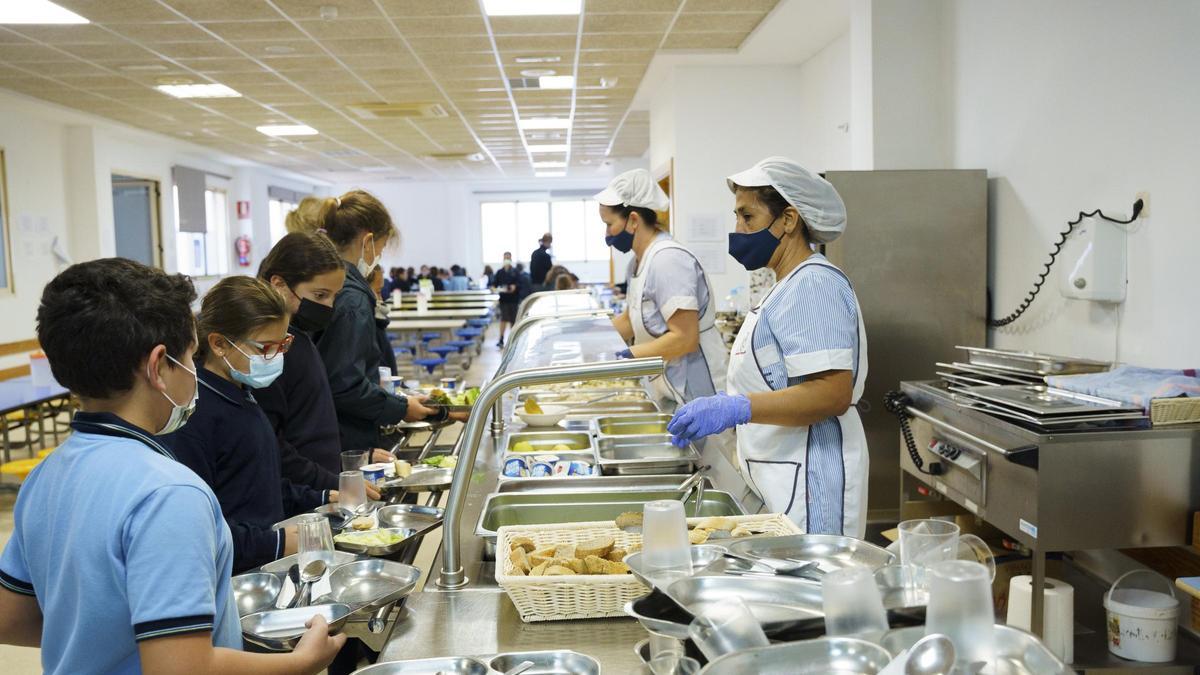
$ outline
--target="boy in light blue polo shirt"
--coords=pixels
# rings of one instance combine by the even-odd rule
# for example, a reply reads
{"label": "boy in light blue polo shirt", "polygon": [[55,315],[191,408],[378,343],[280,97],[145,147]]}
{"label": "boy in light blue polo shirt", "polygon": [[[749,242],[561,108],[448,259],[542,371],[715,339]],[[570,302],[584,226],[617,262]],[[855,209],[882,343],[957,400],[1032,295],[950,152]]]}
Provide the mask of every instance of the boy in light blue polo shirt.
{"label": "boy in light blue polo shirt", "polygon": [[190,303],[196,298],[191,281],[123,259],[105,259],[72,266],[46,285],[38,312],[38,338],[57,380],[79,398],[81,410],[72,422],[73,434],[28,476],[15,503],[15,532],[0,557],[0,643],[41,647],[43,669],[49,674],[112,673],[317,673],[328,664],[346,638],[329,636],[325,622],[318,618],[293,653],[284,655],[242,653],[240,626],[230,587],[233,544],[217,500],[205,483],[176,459],[154,437],[181,428],[195,406],[196,374],[186,367],[196,346]]}

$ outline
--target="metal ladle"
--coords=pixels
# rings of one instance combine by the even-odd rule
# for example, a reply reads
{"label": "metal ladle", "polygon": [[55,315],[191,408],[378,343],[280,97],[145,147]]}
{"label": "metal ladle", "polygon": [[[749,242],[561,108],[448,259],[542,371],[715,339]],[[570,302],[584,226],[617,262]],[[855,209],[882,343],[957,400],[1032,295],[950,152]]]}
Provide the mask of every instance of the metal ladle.
{"label": "metal ladle", "polygon": [[913,645],[909,650],[905,665],[905,675],[950,675],[954,667],[956,656],[954,644],[947,635],[935,633],[925,636]]}

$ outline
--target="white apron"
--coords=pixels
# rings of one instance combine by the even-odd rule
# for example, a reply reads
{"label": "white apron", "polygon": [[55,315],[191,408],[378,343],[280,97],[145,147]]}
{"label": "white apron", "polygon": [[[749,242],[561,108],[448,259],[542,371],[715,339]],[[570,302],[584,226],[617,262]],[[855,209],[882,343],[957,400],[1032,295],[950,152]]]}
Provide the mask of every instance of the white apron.
{"label": "white apron", "polygon": [[[708,294],[708,307],[699,318],[699,348],[706,364],[715,392],[723,390],[728,360],[727,351],[718,330],[715,327],[715,309],[716,301],[706,272],[702,275]],[[650,333],[643,320],[642,311],[645,271],[649,269],[654,256],[660,251],[670,248],[682,250],[694,258],[693,254],[680,244],[668,238],[663,238],[652,243],[638,263],[635,273],[629,280],[627,292],[629,314],[634,334],[634,344],[645,344],[659,337]],[[676,400],[681,404],[687,401],[677,399],[687,396],[687,369],[682,367],[670,382],[669,388],[663,380],[667,376],[653,378],[651,383],[657,398]]]}
{"label": "white apron", "polygon": [[[787,514],[799,527],[808,533],[809,489],[811,482],[820,482],[820,476],[810,476],[807,456],[810,427],[792,427],[749,423],[738,427],[736,432],[739,464],[749,485],[763,500],[768,511]],[[866,492],[869,460],[864,430],[855,406],[862,395],[867,371],[866,340],[861,313],[856,306],[858,317],[858,360],[851,405],[838,419],[842,442],[841,450],[844,479],[841,531],[832,533],[862,538],[865,532]],[[781,280],[747,316],[736,338],[729,361],[728,388],[731,394],[746,394],[772,391],[763,374],[753,350],[753,336],[760,317],[760,312],[779,288],[792,281],[798,272],[808,265],[824,265],[836,270],[834,266],[823,260],[810,258]]]}

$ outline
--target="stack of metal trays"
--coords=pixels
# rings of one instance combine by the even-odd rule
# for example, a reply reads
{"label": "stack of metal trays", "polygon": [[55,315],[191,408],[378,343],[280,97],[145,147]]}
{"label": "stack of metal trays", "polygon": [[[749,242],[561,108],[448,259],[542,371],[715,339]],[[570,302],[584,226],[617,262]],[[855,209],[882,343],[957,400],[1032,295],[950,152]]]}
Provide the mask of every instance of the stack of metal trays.
{"label": "stack of metal trays", "polygon": [[967,387],[978,386],[1043,384],[1045,376],[1101,372],[1111,369],[1112,363],[1092,360],[1028,352],[959,346],[968,354],[967,362],[936,362],[938,375],[951,386]]}
{"label": "stack of metal trays", "polygon": [[1040,431],[1053,432],[1081,430],[1139,428],[1149,424],[1144,409],[1117,401],[1049,387],[1045,385],[1019,384],[968,386],[952,384],[948,388],[955,396],[955,400],[959,405],[1022,423]]}

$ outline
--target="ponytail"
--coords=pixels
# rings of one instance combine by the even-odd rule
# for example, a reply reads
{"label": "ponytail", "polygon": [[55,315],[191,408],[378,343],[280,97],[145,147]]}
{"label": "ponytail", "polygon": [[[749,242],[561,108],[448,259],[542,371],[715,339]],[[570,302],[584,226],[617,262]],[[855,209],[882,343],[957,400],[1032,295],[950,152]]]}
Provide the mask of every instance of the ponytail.
{"label": "ponytail", "polygon": [[342,249],[364,233],[372,233],[377,241],[389,240],[398,233],[387,210],[378,199],[365,191],[353,190],[339,197],[329,197],[321,201],[312,229],[321,228],[338,249]]}

